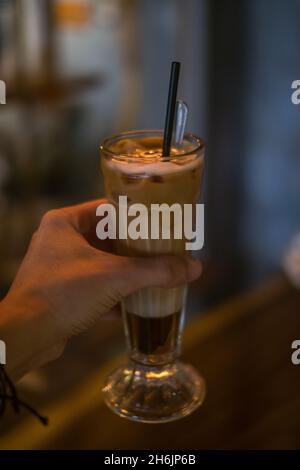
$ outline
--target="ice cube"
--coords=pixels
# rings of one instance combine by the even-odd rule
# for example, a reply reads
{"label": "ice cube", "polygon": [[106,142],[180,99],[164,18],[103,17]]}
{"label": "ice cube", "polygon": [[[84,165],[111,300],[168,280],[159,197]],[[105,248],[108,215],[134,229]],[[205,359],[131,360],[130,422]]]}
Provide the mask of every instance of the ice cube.
{"label": "ice cube", "polygon": [[162,183],[164,182],[164,178],[160,175],[156,174],[153,174],[151,177],[151,182],[156,183]]}
{"label": "ice cube", "polygon": [[137,174],[123,173],[122,175],[122,179],[123,183],[127,185],[138,184],[143,177],[145,175],[141,174]]}
{"label": "ice cube", "polygon": [[137,140],[131,139],[121,139],[116,145],[116,150],[115,148],[116,153],[119,153],[127,155],[138,155],[144,150],[144,146]]}

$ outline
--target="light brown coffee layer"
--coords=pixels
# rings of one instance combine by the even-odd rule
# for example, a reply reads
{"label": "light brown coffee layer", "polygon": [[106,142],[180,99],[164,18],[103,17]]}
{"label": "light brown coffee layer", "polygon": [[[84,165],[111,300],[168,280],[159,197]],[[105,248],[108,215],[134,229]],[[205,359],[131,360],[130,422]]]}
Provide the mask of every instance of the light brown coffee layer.
{"label": "light brown coffee layer", "polygon": [[[104,177],[106,195],[109,201],[115,205],[118,217],[119,204],[119,196],[127,196],[129,205],[135,203],[141,203],[150,208],[151,204],[159,204],[166,203],[170,205],[178,202],[183,208],[183,204],[196,204],[199,194],[204,162],[203,157],[196,154],[180,155],[180,152],[189,150],[190,143],[186,143],[182,150],[172,149],[171,158],[164,160],[161,156],[161,138],[147,137],[146,138],[133,141],[126,139],[116,143],[112,151],[121,156],[103,155],[101,164]],[[184,286],[171,289],[151,288],[143,289],[125,299],[125,309],[133,314],[146,318],[162,318],[181,310],[186,292]],[[174,239],[173,218],[170,222],[171,239],[167,240],[160,239],[158,240],[144,239],[133,240],[129,238],[116,241],[116,249],[118,254],[129,256],[147,256],[163,254],[181,254],[185,252],[185,239]]]}

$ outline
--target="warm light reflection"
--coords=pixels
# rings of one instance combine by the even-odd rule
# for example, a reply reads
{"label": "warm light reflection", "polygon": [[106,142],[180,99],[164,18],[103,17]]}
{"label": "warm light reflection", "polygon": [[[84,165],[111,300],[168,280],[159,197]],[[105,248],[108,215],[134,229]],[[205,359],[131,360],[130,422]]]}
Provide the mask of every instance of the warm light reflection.
{"label": "warm light reflection", "polygon": [[155,371],[150,371],[146,373],[147,380],[148,379],[161,379],[166,378],[170,376],[170,372],[168,370],[164,370],[159,372]]}

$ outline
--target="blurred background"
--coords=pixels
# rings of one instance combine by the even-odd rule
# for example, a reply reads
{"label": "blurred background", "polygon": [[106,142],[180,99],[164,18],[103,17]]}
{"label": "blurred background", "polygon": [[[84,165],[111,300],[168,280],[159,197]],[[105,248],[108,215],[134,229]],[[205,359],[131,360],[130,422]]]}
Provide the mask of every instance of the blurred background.
{"label": "blurred background", "polygon": [[[279,0],[73,0],[0,0],[0,79],[6,82],[6,104],[0,106],[0,291],[3,296],[8,288],[42,214],[48,209],[102,196],[98,149],[101,138],[124,129],[163,128],[170,66],[172,60],[182,61],[179,96],[189,104],[188,129],[203,138],[207,144],[205,181],[203,199],[206,205],[205,249],[199,254],[205,265],[204,276],[191,289],[190,311],[195,312],[258,284],[280,270],[282,255],[290,241],[300,228],[300,158],[299,108],[291,103],[291,82],[300,78],[299,44],[300,40],[300,0],[289,0],[285,5]],[[112,353],[110,326],[105,328],[106,347],[93,357],[95,364]],[[76,348],[99,345],[99,331],[94,330],[87,338],[76,339]],[[70,372],[76,380],[88,367],[82,355]],[[36,387],[46,387],[47,377],[36,378]]]}
{"label": "blurred background", "polygon": [[269,15],[270,0],[234,1],[174,0],[0,0],[0,78],[7,83],[7,103],[0,108],[0,284],[2,293],[6,292],[39,218],[47,209],[96,197],[102,194],[102,183],[99,168],[98,145],[104,136],[126,129],[163,127],[170,63],[174,59],[183,61],[179,95],[190,105],[189,130],[204,138],[207,144],[206,176],[204,199],[206,206],[206,245],[201,256],[205,258],[206,273],[202,281],[203,299],[208,302],[215,302],[254,283],[279,268],[282,253],[290,239],[300,226],[300,162],[298,151],[300,140],[297,123],[299,111],[290,101],[292,81],[300,76],[298,53],[300,1],[289,0],[289,8],[283,8],[280,0],[272,0],[272,15]]}

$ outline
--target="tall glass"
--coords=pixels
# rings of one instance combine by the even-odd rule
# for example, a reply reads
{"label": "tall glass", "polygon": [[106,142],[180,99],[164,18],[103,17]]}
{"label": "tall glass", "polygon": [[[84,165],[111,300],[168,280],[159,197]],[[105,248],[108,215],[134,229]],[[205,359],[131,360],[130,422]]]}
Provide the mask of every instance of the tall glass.
{"label": "tall glass", "polygon": [[[142,289],[126,298],[122,303],[123,316],[129,356],[129,363],[113,372],[103,390],[107,405],[118,414],[133,420],[145,422],[161,422],[174,420],[189,414],[203,402],[205,391],[204,381],[195,369],[178,361],[184,323],[187,286],[170,288],[149,287]],[[142,222],[151,227],[151,217],[155,216],[169,230],[168,239],[163,234],[162,228],[155,234],[149,232],[149,238],[116,238],[116,254],[143,257],[165,254],[185,254],[186,238],[178,236],[178,221],[172,215],[163,222],[164,212],[174,204],[179,204],[183,212],[184,204],[191,204],[194,211],[199,194],[204,164],[204,142],[191,134],[186,134],[182,145],[178,148],[172,148],[170,157],[161,157],[163,133],[159,131],[146,130],[129,132],[106,139],[101,146],[101,164],[104,181],[106,197],[115,207],[118,221],[120,213],[124,214],[123,204],[130,206],[135,203],[143,204],[149,209]]]}

